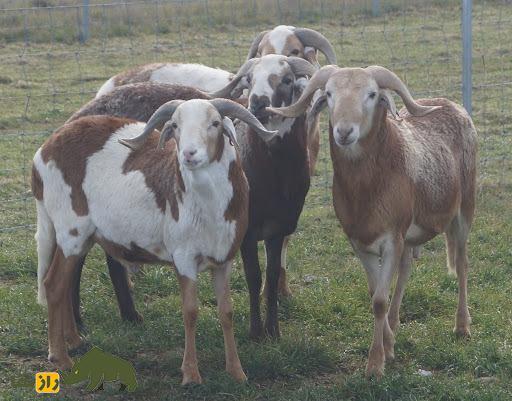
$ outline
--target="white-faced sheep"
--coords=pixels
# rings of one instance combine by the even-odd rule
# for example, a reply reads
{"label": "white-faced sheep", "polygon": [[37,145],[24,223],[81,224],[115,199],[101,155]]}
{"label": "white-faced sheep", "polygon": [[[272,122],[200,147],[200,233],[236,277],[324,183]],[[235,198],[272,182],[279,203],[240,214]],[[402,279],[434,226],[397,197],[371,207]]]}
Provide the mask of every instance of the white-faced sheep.
{"label": "white-faced sheep", "polygon": [[[237,355],[233,332],[229,277],[232,261],[244,236],[248,219],[248,186],[237,151],[229,142],[236,143],[235,130],[228,116],[244,121],[266,138],[275,134],[266,130],[245,108],[229,100],[173,100],[160,107],[146,124],[127,119],[107,116],[85,117],[64,125],[46,141],[36,153],[32,171],[32,189],[37,205],[38,301],[48,306],[49,359],[62,369],[70,368],[72,363],[67,351],[66,342],[72,347],[79,345],[81,340],[72,316],[71,297],[72,278],[77,263],[96,242],[121,263],[159,263],[174,264],[181,288],[185,329],[185,352],[182,366],[184,383],[201,381],[197,363],[195,345],[195,327],[198,309],[196,277],[201,270],[211,268],[225,342],[227,371],[237,380],[246,379]],[[160,135],[153,129],[164,122],[164,127]],[[138,149],[133,151],[119,142]]]}
{"label": "white-faced sheep", "polygon": [[[382,376],[386,359],[394,358],[394,334],[399,324],[399,309],[411,268],[413,247],[423,244],[438,234],[445,233],[449,271],[456,271],[459,285],[459,299],[454,332],[459,335],[469,336],[470,316],[467,304],[467,240],[474,214],[477,140],[475,128],[470,117],[462,107],[446,99],[413,99],[404,83],[392,72],[380,66],[372,66],[365,68],[339,68],[335,66],[326,66],[319,70],[312,78],[298,102],[290,107],[271,109],[274,113],[289,117],[303,114],[317,88],[325,91],[325,95],[318,100],[317,111],[324,105],[328,107],[331,127],[329,133],[330,146],[334,172],[333,183],[334,208],[343,228],[366,271],[375,321],[373,341],[369,352],[367,375]],[[406,109],[396,115],[388,89],[396,92],[403,99]],[[397,271],[398,276],[395,290],[388,310],[388,298],[392,279]]]}
{"label": "white-faced sheep", "polygon": [[300,58],[277,55],[268,55],[249,60],[243,65],[228,86],[213,95],[224,96],[245,77],[248,94],[248,109],[269,129],[276,129],[279,133],[269,141],[264,141],[249,127],[242,123],[237,126],[238,138],[240,144],[243,167],[249,182],[250,189],[249,216],[249,227],[241,248],[241,252],[250,295],[251,320],[250,325],[250,337],[259,338],[264,334],[260,311],[261,274],[258,257],[257,242],[264,240],[267,254],[266,279],[267,312],[265,330],[269,336],[276,337],[280,335],[277,314],[277,305],[278,283],[286,253],[285,239],[295,231],[310,183],[310,176],[305,113],[291,119],[269,115],[264,108],[270,105],[278,106],[290,104],[297,98],[297,81],[300,77],[312,75],[317,69],[311,63]]}
{"label": "white-faced sheep", "polygon": [[[184,86],[147,81],[117,87],[110,92],[98,98],[93,99],[70,117],[65,123],[69,123],[81,117],[95,115],[106,115],[129,118],[145,123],[161,105],[171,100],[212,99],[209,95],[197,89]],[[128,321],[139,322],[143,319],[141,314],[137,312],[131,292],[131,284],[125,268],[112,257],[106,254],[108,270],[118,302],[121,318]],[[81,274],[85,258],[76,267],[76,276],[74,280],[73,301],[73,311],[76,323],[80,329],[84,330],[80,312],[80,288]],[[234,101],[246,103],[246,101],[238,99]],[[162,129],[158,125],[155,129]]]}
{"label": "white-faced sheep", "polygon": [[[136,67],[118,74],[112,77],[105,82],[97,92],[96,97],[97,98],[111,91],[116,87],[132,83],[145,82],[149,81],[182,85],[196,88],[206,92],[215,91],[223,87],[229,83],[233,76],[230,72],[221,69],[209,67],[201,64],[177,63],[154,63]],[[240,97],[241,91],[234,88],[233,97]]]}

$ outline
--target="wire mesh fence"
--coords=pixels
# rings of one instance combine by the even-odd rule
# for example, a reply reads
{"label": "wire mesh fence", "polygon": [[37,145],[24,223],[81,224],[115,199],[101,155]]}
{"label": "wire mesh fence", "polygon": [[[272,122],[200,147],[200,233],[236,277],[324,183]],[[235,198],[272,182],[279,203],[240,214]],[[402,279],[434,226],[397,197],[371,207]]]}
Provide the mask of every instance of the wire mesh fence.
{"label": "wire mesh fence", "polygon": [[[338,0],[208,0],[89,1],[86,9],[83,1],[49,0],[4,0],[0,8],[0,248],[3,252],[27,243],[34,231],[35,215],[30,189],[31,160],[37,147],[78,108],[92,97],[104,81],[113,75],[132,66],[158,61],[197,62],[234,71],[243,63],[252,39],[258,32],[278,24],[287,24],[312,28],[322,32],[335,46],[340,66],[384,65],[403,77],[415,97],[446,97],[462,103],[462,41],[460,1],[427,1],[381,0],[376,11],[374,1]],[[497,190],[507,197],[511,194],[512,176],[511,134],[512,130],[512,5],[510,0],[476,2],[473,7],[473,117],[480,135],[480,187]],[[330,203],[331,168],[326,139],[322,141],[320,163],[306,207],[328,207]]]}

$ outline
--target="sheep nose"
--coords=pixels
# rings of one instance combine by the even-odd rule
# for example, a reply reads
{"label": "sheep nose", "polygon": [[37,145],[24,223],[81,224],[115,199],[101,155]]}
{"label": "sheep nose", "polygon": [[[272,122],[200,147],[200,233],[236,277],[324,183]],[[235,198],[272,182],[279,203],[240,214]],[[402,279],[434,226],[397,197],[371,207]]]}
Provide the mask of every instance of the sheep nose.
{"label": "sheep nose", "polygon": [[255,115],[257,117],[265,113],[265,108],[269,106],[270,106],[270,101],[268,97],[266,96],[262,96],[252,95],[250,101],[250,109],[251,113]]}
{"label": "sheep nose", "polygon": [[338,127],[337,130],[337,134],[338,134],[340,138],[347,138],[353,131],[354,130],[353,127],[347,128],[342,128]]}
{"label": "sheep nose", "polygon": [[186,160],[190,160],[197,152],[197,150],[195,149],[191,150],[184,150],[183,153]]}

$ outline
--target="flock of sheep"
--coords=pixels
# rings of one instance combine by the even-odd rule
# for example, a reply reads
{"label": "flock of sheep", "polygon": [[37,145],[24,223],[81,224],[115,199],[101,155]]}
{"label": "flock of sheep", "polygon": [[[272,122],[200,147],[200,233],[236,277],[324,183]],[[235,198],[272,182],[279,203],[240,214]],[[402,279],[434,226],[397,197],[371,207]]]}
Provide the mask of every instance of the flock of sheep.
{"label": "flock of sheep", "polygon": [[[255,37],[245,62],[235,74],[197,64],[149,64],[114,76],[103,85],[96,96],[47,139],[34,156],[31,187],[37,204],[38,301],[48,307],[49,360],[62,370],[73,366],[67,350],[80,346],[79,279],[86,254],[96,242],[104,249],[122,317],[135,322],[143,319],[134,307],[128,273],[142,264],[163,263],[175,266],[181,291],[186,346],[182,365],[183,384],[202,381],[198,368],[195,343],[197,312],[197,273],[210,269],[225,341],[226,369],[237,381],[247,380],[235,348],[229,278],[232,262],[240,248],[249,291],[251,338],[279,337],[278,295],[291,295],[286,278],[286,249],[302,211],[319,150],[319,112],[327,107],[330,121],[328,134],[333,170],[333,198],[336,215],[366,272],[374,316],[374,333],[367,364],[367,375],[383,376],[385,361],[394,358],[394,337],[399,325],[399,309],[414,257],[419,257],[420,246],[442,232],[446,237],[448,268],[458,276],[459,300],[454,331],[461,336],[470,336],[470,317],[467,305],[467,240],[474,213],[477,139],[473,121],[462,107],[443,98],[415,100],[399,77],[384,67],[338,68],[334,49],[325,37],[312,29],[278,26]],[[257,249],[258,240],[266,243],[266,317],[263,324],[260,312],[261,273]],[[400,96],[406,106],[397,112],[390,90]],[[319,68],[317,52],[323,53],[329,65]],[[387,302],[395,274],[396,283],[391,301]]]}

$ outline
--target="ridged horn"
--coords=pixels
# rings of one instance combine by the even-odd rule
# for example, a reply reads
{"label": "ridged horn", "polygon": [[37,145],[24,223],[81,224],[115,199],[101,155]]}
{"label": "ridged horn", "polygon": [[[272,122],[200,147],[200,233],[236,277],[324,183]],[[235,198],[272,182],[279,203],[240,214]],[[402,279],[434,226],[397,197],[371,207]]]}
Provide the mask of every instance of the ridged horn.
{"label": "ridged horn", "polygon": [[286,61],[290,66],[295,76],[307,76],[311,77],[315,74],[318,69],[312,64],[308,61],[298,57],[286,57]]}
{"label": "ridged horn", "polygon": [[267,30],[259,33],[254,39],[249,50],[246,60],[256,57],[258,51],[259,45],[264,36],[269,32],[271,31]]}
{"label": "ridged horn", "polygon": [[395,73],[381,66],[367,66],[365,69],[375,80],[380,88],[393,90],[401,97],[407,110],[414,116],[423,116],[441,107],[439,106],[424,106],[417,103],[412,96],[406,86]]}
{"label": "ridged horn", "polygon": [[314,30],[306,28],[295,28],[294,33],[304,46],[304,47],[309,46],[317,49],[324,54],[327,60],[328,64],[337,64],[336,54],[331,44],[325,36],[318,32]]}
{"label": "ridged horn", "polygon": [[334,73],[340,68],[334,65],[329,65],[321,68],[311,78],[301,96],[296,103],[286,107],[275,108],[271,107],[267,107],[266,110],[272,113],[287,117],[296,117],[304,113],[309,105],[314,94],[317,89],[324,89],[326,83],[333,73]]}
{"label": "ridged horn", "polygon": [[244,107],[237,103],[227,99],[213,99],[209,101],[218,111],[223,117],[226,116],[232,118],[236,118],[243,121],[256,131],[263,140],[267,142],[273,139],[278,132],[279,131],[270,131],[265,128],[257,118]]}
{"label": "ridged horn", "polygon": [[119,143],[120,143],[134,150],[138,149],[143,145],[151,133],[158,127],[170,120],[177,107],[182,104],[185,100],[172,100],[160,106],[153,114],[148,121],[142,133],[136,137],[128,139],[119,139]]}
{"label": "ridged horn", "polygon": [[223,88],[217,91],[208,93],[212,98],[229,98],[233,90],[237,85],[243,76],[244,76],[251,70],[255,63],[259,61],[259,58],[253,58],[246,61],[240,68],[237,73],[227,85]]}

